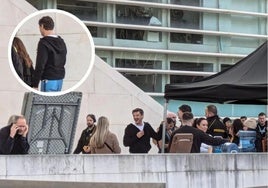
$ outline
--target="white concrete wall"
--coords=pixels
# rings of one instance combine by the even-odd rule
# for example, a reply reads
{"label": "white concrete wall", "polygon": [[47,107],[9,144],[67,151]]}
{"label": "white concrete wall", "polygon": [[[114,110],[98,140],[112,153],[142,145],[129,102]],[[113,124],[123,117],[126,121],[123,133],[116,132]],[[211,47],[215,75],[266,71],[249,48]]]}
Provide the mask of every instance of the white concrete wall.
{"label": "white concrete wall", "polygon": [[[76,90],[83,92],[83,95],[75,138],[73,147],[75,147],[82,131],[86,126],[86,115],[89,113],[93,113],[98,117],[102,115],[106,116],[110,119],[111,127],[110,125],[111,130],[117,134],[122,149],[122,153],[128,153],[128,148],[124,147],[122,143],[123,135],[126,125],[132,121],[132,117],[131,112],[133,108],[139,107],[143,108],[145,112],[145,116],[144,120],[150,122],[156,130],[163,118],[163,107],[134,85],[119,73],[113,69],[99,58],[95,56],[95,63],[92,71],[87,80]],[[21,113],[24,93],[28,92],[14,77],[9,66],[8,59],[8,41],[17,24],[25,17],[36,10],[31,7],[25,0],[2,0],[0,8],[0,62],[1,66],[0,71],[1,82],[0,93],[0,128],[5,126],[10,115]],[[157,153],[157,149],[154,145],[150,153]],[[76,57],[69,57],[70,59]]]}
{"label": "white concrete wall", "polygon": [[92,183],[96,182],[127,183],[165,183],[167,188],[238,188],[264,186],[268,186],[268,155],[264,153],[249,153],[245,154],[177,154],[151,155],[149,154],[141,155],[55,155],[0,156],[0,179],[53,181],[86,182]]}

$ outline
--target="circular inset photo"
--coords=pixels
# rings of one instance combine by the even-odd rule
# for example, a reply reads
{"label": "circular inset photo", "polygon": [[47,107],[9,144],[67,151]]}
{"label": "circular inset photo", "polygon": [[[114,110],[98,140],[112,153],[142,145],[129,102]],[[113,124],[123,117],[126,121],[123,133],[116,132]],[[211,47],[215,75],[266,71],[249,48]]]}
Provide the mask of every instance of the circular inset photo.
{"label": "circular inset photo", "polygon": [[28,16],[19,23],[13,32],[9,41],[9,55],[8,53],[10,67],[13,73],[20,83],[29,90],[41,95],[53,96],[65,94],[74,90],[82,84],[91,72],[94,63],[95,53],[95,49],[93,39],[89,31],[83,22],[72,14],[61,10],[51,9],[38,11]]}

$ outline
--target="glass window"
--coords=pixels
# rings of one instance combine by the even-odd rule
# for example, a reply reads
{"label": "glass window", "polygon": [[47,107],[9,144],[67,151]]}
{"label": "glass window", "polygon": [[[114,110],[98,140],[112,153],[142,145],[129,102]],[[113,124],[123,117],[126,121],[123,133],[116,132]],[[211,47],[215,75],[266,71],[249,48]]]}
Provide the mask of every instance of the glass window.
{"label": "glass window", "polygon": [[[82,20],[97,21],[105,21],[106,19],[106,11],[104,11],[105,9],[104,4],[100,4],[93,2],[87,2],[75,0],[74,1],[64,0],[57,0],[57,8],[71,13],[75,15]],[[104,9],[103,10],[103,11],[100,10]]]}
{"label": "glass window", "polygon": [[194,34],[182,33],[170,33],[170,42],[173,43],[183,43],[198,44],[202,44],[203,42],[203,35]]}
{"label": "glass window", "polygon": [[200,29],[200,18],[202,13],[198,12],[187,11],[183,10],[171,9],[170,12],[170,23],[171,27],[178,28],[196,29]]}
{"label": "glass window", "polygon": [[138,25],[149,25],[160,26],[162,25],[161,16],[161,10],[160,10],[156,8],[144,7],[134,6],[120,5],[116,5],[116,22],[118,23],[122,23]]}
{"label": "glass window", "polygon": [[119,39],[137,40],[142,40],[144,39],[144,35],[145,31],[141,30],[137,30],[125,29],[116,29],[116,38]]}
{"label": "glass window", "polygon": [[221,64],[221,71],[222,71],[232,66],[233,65],[227,64]]}
{"label": "glass window", "polygon": [[[212,72],[213,70],[213,64],[205,63],[196,63],[178,62],[170,62],[170,70],[174,70],[191,71],[199,71]],[[178,83],[191,82],[199,80],[203,78],[204,78],[204,76],[186,75],[170,75],[170,83]]]}
{"label": "glass window", "polygon": [[[146,92],[162,92],[162,75],[158,74],[148,73],[135,73],[121,72],[122,76],[123,75],[129,80],[141,89]],[[140,60],[130,59],[116,59],[116,67],[127,68],[132,68],[151,69],[160,69],[161,67],[161,61]]]}
{"label": "glass window", "polygon": [[[196,29],[200,29],[201,28],[200,19],[200,14],[202,13],[182,10],[176,10],[171,9],[170,12],[170,23],[171,27],[176,28]],[[198,44],[202,44],[203,42],[203,36],[198,34],[178,33],[170,33],[170,42],[177,43],[185,43]]]}
{"label": "glass window", "polygon": [[128,59],[116,59],[115,67],[126,68],[147,69],[161,69],[161,65],[162,63],[161,61],[149,60],[144,60]]}
{"label": "glass window", "polygon": [[89,30],[92,36],[92,37],[101,38],[106,38],[107,34],[107,30],[108,29],[99,27],[91,26],[87,26],[87,27]]}
{"label": "glass window", "polygon": [[183,5],[194,6],[200,6],[200,2],[202,1],[199,0],[170,0],[170,3],[173,4]]}

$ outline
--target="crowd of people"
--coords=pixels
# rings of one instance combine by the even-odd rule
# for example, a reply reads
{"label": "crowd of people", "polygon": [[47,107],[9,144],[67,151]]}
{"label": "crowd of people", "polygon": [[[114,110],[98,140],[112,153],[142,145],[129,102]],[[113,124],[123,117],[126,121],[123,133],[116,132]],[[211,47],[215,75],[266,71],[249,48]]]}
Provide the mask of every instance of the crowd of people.
{"label": "crowd of people", "polygon": [[[148,153],[151,148],[151,138],[161,154],[163,145],[165,153],[168,153],[172,143],[174,135],[178,133],[189,133],[193,134],[193,142],[190,153],[213,153],[213,146],[218,146],[227,142],[236,144],[238,147],[240,143],[239,131],[252,131],[256,132],[255,149],[256,152],[267,152],[267,125],[266,114],[262,112],[258,115],[258,119],[250,118],[249,119],[245,116],[232,120],[228,117],[221,119],[218,114],[216,105],[208,105],[205,110],[205,117],[195,118],[189,105],[184,104],[179,107],[177,114],[171,112],[167,113],[166,121],[161,122],[156,132],[149,123],[143,121],[144,116],[144,112],[141,108],[137,108],[132,111],[133,123],[128,124],[125,129],[123,137],[123,144],[125,147],[129,147],[129,153]],[[92,145],[91,141],[86,141],[86,145],[81,145],[81,141],[85,136],[84,134],[86,130],[90,130],[88,126],[82,133],[75,152],[80,151],[85,154],[83,147],[96,147],[96,143]],[[115,153],[113,149],[109,151],[103,143],[97,147],[103,148],[102,147],[106,148],[107,153]],[[165,143],[162,142],[162,137],[163,125],[165,130]],[[111,144],[114,148],[119,147],[116,135],[114,144]],[[90,131],[87,137],[90,140],[91,135]],[[177,116],[179,121],[177,126]],[[99,153],[95,151],[92,153]]]}
{"label": "crowd of people", "polygon": [[[133,122],[129,124],[125,127],[123,138],[123,145],[129,148],[129,153],[148,153],[151,148],[151,138],[158,149],[160,154],[163,151],[169,153],[173,143],[173,139],[176,134],[185,133],[190,133],[193,137],[190,153],[213,153],[213,146],[218,146],[228,142],[239,146],[240,140],[239,131],[252,131],[256,133],[255,146],[254,151],[259,152],[267,152],[267,125],[266,114],[262,112],[258,114],[258,119],[250,118],[248,120],[246,116],[242,116],[233,120],[228,117],[221,119],[218,114],[217,109],[215,105],[208,105],[205,109],[205,117],[194,118],[190,105],[183,104],[178,109],[178,114],[170,112],[167,115],[165,121],[162,121],[156,131],[153,128],[148,122],[143,121],[144,117],[144,111],[140,108],[136,108],[132,110]],[[117,154],[121,153],[121,149],[117,135],[113,133],[109,130],[110,121],[107,117],[102,116],[97,119],[94,114],[88,114],[86,118],[87,126],[82,132],[73,154]],[[30,147],[27,140],[28,126],[25,117],[20,115],[14,115],[10,117],[7,126],[0,129],[0,154],[27,154]],[[164,145],[163,142],[163,130],[164,132]]]}

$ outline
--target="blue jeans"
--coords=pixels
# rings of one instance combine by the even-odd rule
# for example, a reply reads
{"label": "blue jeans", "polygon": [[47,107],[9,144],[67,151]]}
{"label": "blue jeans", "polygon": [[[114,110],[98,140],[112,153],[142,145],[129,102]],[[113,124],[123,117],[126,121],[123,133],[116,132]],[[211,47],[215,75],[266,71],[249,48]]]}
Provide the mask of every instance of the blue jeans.
{"label": "blue jeans", "polygon": [[44,92],[54,92],[61,91],[63,82],[63,80],[42,80],[41,83],[41,91]]}

